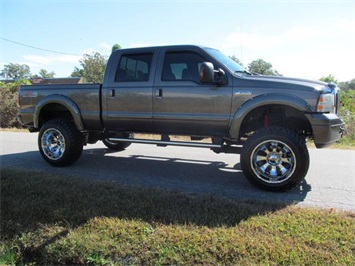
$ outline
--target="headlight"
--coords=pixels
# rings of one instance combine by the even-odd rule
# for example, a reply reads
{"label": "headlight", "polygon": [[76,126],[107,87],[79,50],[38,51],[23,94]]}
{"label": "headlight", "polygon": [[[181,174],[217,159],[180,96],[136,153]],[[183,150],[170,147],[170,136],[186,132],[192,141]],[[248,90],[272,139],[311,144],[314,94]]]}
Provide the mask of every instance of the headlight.
{"label": "headlight", "polygon": [[324,93],[326,94],[321,94],[318,103],[317,108],[317,112],[330,113],[335,113],[336,109],[335,104],[335,95],[331,93]]}
{"label": "headlight", "polygon": [[331,83],[328,84],[323,88],[318,101],[317,108],[317,112],[328,113],[336,113],[338,109],[339,96],[338,98],[339,89],[335,84]]}

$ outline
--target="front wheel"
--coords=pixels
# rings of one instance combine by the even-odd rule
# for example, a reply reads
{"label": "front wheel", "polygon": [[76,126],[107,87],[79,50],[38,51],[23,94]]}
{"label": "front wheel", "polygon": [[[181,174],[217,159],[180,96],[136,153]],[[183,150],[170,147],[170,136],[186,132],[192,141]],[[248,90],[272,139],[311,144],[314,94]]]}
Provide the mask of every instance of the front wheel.
{"label": "front wheel", "polygon": [[262,189],[272,191],[284,191],[289,189],[304,179],[308,171],[309,165],[309,153],[304,140],[294,132],[288,129],[279,127],[267,127],[259,130],[247,139],[244,145],[241,155],[241,166],[245,176],[254,185]]}
{"label": "front wheel", "polygon": [[83,148],[82,137],[81,133],[77,130],[74,124],[68,120],[60,119],[55,119],[47,122],[41,129],[39,133],[38,140],[39,151],[44,159],[50,164],[54,166],[67,166],[77,161],[80,157],[82,153]]}

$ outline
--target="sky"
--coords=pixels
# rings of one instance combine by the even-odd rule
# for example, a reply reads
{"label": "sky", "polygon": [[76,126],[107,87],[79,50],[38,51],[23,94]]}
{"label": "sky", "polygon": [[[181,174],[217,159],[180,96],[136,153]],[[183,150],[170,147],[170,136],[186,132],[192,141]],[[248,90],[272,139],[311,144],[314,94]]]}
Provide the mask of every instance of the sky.
{"label": "sky", "polygon": [[331,1],[305,0],[280,0],[276,1],[250,0],[130,0],[51,0],[0,0],[0,71],[8,63],[28,64],[32,74],[38,74],[40,68],[56,72],[55,77],[69,77],[75,67],[79,67],[83,54],[99,53],[106,56],[110,55],[112,46],[117,43],[123,48],[180,44],[196,44],[216,48],[230,56],[235,55],[246,66],[254,60],[262,59],[272,64],[274,69],[283,75],[317,80],[331,74],[339,81],[348,81],[355,78],[355,0],[335,0]]}

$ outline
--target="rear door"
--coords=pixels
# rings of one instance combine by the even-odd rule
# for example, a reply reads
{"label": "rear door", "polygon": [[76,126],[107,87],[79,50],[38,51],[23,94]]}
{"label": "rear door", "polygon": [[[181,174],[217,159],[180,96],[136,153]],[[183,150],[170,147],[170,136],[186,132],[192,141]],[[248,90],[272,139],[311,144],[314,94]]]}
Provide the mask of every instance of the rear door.
{"label": "rear door", "polygon": [[202,84],[199,80],[199,68],[202,63],[207,61],[211,61],[211,58],[206,58],[206,55],[198,50],[192,49],[179,50],[167,48],[160,53],[159,66],[156,72],[155,83],[153,95],[153,113],[154,129],[158,132],[193,135],[225,136],[228,131],[228,126],[230,117],[232,93],[232,85],[217,86],[216,84]]}
{"label": "rear door", "polygon": [[107,130],[120,131],[133,131],[150,132],[152,129],[152,118],[153,114],[152,99],[154,74],[152,70],[156,60],[154,49],[142,50],[133,49],[122,52],[117,52],[111,56],[108,66],[111,68],[107,81],[108,85],[104,87],[102,95],[103,99],[103,117],[104,125]]}

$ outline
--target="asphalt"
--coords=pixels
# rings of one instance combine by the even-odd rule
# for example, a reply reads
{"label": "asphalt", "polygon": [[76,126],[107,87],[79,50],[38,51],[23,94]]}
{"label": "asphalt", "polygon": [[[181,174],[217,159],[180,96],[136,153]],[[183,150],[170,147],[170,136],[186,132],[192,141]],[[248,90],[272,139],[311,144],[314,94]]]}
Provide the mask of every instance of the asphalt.
{"label": "asphalt", "polygon": [[113,152],[109,150],[100,142],[96,144],[86,146],[80,160],[70,167],[56,168],[49,165],[43,160],[38,151],[36,133],[0,132],[0,162],[1,168],[29,169],[48,173],[48,175],[57,174],[65,176],[72,176],[101,181],[111,181],[135,187],[143,187],[214,196],[219,197],[252,201],[278,202],[303,206],[355,211],[355,150],[315,149],[309,149],[311,159],[310,168],[305,180],[299,185],[287,192],[279,193],[263,191],[252,186],[245,178],[239,166],[239,154],[215,154],[210,149],[196,148],[170,147],[158,147],[154,145],[134,144],[122,152]]}

